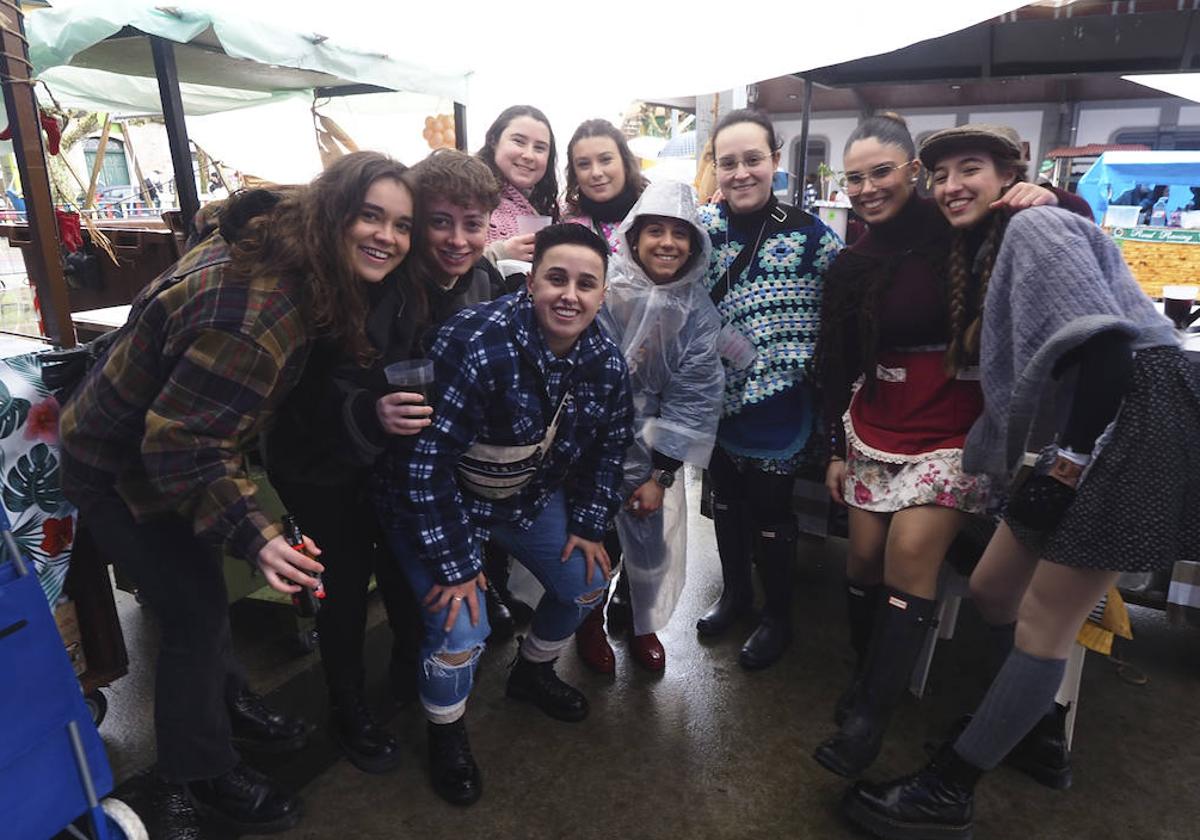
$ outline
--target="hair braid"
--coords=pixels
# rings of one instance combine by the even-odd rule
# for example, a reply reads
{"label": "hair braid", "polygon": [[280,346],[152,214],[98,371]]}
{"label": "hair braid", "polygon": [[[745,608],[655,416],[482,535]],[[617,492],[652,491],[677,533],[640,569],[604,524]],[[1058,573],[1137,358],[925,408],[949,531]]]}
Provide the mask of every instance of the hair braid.
{"label": "hair braid", "polygon": [[956,375],[963,362],[964,327],[966,322],[966,294],[969,281],[969,274],[967,266],[965,237],[962,232],[956,232],[952,241],[946,266],[948,282],[949,341],[944,361],[944,369],[948,375]]}
{"label": "hair braid", "polygon": [[990,229],[981,248],[983,256],[975,298],[975,316],[964,335],[963,348],[966,360],[976,361],[979,355],[983,313],[989,283],[1009,217],[1006,212],[998,212],[993,215]]}

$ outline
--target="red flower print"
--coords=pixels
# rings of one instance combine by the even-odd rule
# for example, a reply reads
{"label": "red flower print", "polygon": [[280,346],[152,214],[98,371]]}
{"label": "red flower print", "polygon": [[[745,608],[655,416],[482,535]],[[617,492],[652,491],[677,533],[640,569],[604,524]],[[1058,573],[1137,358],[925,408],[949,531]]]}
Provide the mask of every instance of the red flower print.
{"label": "red flower print", "polygon": [[24,435],[27,440],[40,440],[50,444],[56,444],[58,440],[58,427],[60,406],[54,397],[50,396],[43,401],[31,407],[27,419]]}
{"label": "red flower print", "polygon": [[951,492],[943,491],[938,493],[935,500],[937,505],[945,507],[956,507],[956,501],[955,497]]}
{"label": "red flower print", "polygon": [[62,518],[47,518],[43,524],[43,531],[44,535],[40,546],[43,552],[49,557],[53,557],[67,550],[73,542],[73,520],[70,516]]}
{"label": "red flower print", "polygon": [[862,505],[870,503],[873,498],[871,491],[867,486],[860,482],[856,482],[854,489],[854,497],[856,503]]}

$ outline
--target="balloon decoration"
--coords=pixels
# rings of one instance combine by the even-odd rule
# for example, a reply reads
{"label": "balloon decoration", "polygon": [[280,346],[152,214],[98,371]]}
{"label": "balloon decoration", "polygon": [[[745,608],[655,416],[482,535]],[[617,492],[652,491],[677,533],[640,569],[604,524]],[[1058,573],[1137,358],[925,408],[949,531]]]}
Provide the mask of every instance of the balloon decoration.
{"label": "balloon decoration", "polygon": [[456,138],[453,115],[439,114],[425,118],[425,127],[422,133],[424,138],[432,149],[447,148],[456,148]]}

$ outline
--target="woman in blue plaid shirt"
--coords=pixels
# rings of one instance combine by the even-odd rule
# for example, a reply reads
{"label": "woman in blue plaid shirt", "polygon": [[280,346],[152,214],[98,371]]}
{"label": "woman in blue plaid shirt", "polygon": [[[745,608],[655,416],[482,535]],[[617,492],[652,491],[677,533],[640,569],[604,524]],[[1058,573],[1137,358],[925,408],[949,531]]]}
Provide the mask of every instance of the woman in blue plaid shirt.
{"label": "woman in blue plaid shirt", "polygon": [[507,683],[508,696],[531,702],[559,720],[580,721],[589,713],[585,695],[558,679],[552,664],[606,590],[610,567],[602,542],[607,524],[619,509],[623,457],[632,440],[633,409],[626,365],[619,350],[593,322],[604,298],[608,248],[602,239],[581,225],[551,225],[537,234],[532,272],[525,291],[460,312],[443,326],[429,353],[435,367],[433,422],[410,451],[395,449],[380,473],[378,508],[396,556],[425,608],[426,638],[422,648],[418,690],[428,721],[431,773],[435,790],[451,803],[470,804],[481,795],[480,773],[470,753],[463,717],[475,669],[489,632],[480,546],[489,535],[534,573],[545,589]]}

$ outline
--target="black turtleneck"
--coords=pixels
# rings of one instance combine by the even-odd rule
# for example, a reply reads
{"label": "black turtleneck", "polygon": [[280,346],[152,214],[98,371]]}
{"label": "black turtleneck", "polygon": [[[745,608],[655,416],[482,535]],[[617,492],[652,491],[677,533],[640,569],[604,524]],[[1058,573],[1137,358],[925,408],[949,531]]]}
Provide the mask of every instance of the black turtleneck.
{"label": "black turtleneck", "polygon": [[726,200],[722,202],[731,228],[739,233],[757,233],[769,215],[779,203],[776,197],[772,194],[761,208],[745,213],[736,213]]}
{"label": "black turtleneck", "polygon": [[605,202],[594,202],[581,192],[579,198],[579,205],[581,212],[589,217],[596,223],[613,223],[622,221],[636,202],[639,196],[634,183],[627,180],[626,185],[620,194]]}

